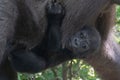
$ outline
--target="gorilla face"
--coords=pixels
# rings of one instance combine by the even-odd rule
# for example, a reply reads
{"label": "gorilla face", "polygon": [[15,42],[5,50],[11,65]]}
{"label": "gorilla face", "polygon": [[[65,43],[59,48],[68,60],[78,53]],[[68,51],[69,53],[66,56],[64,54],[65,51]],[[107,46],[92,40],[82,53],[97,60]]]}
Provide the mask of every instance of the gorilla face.
{"label": "gorilla face", "polygon": [[72,36],[69,40],[66,47],[73,52],[76,56],[81,57],[89,53],[95,53],[99,48],[101,43],[101,39],[99,33],[98,32],[94,27],[84,26],[81,30],[73,35]]}

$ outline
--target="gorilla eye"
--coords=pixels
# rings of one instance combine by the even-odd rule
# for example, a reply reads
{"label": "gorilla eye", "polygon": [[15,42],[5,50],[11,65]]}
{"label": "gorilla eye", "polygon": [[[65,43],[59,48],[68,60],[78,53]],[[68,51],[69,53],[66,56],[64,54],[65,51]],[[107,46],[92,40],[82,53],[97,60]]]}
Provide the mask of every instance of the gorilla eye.
{"label": "gorilla eye", "polygon": [[87,39],[88,38],[88,34],[84,31],[81,31],[80,36],[81,39]]}
{"label": "gorilla eye", "polygon": [[79,40],[75,39],[74,42],[75,40],[75,45],[78,45],[77,41]]}
{"label": "gorilla eye", "polygon": [[85,37],[83,33],[81,31],[80,36],[80,38],[84,39],[83,38]]}

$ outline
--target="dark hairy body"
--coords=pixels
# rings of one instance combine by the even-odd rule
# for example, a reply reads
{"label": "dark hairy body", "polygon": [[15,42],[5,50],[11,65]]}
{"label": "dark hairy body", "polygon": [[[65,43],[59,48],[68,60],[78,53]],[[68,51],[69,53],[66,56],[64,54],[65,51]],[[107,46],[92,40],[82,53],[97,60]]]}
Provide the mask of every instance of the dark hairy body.
{"label": "dark hairy body", "polygon": [[[64,0],[63,3],[65,4],[66,12],[62,25],[59,26],[63,27],[61,29],[61,33],[64,35],[61,35],[62,43],[63,48],[67,48],[70,51],[72,51],[72,54],[66,54],[70,52],[67,52],[61,49],[59,52],[59,47],[57,51],[53,52],[49,51],[49,54],[48,52],[43,55],[39,53],[39,48],[40,50],[39,44],[40,46],[45,35],[47,24],[47,22],[45,12],[45,7],[48,0],[43,0],[45,1],[39,0],[34,1],[32,0],[25,0],[25,5],[27,5],[29,9],[27,9],[28,12],[25,11],[25,12],[27,16],[25,19],[24,18],[25,16],[22,11],[26,10],[27,7],[25,6],[19,6],[22,4],[18,4],[20,0],[1,0],[0,3],[0,13],[1,19],[0,25],[1,23],[0,29],[1,27],[0,36],[0,48],[0,58],[2,62],[1,61],[0,72],[0,79],[3,80],[17,80],[16,73],[16,72],[12,66],[11,68],[11,64],[8,60],[4,55],[5,53],[9,54],[9,49],[7,52],[6,47],[9,43],[10,42],[15,40],[16,43],[24,44],[26,46],[21,48],[23,49],[26,48],[34,51],[40,55],[38,55],[41,62],[43,58],[43,63],[41,64],[47,63],[47,66],[42,66],[44,67],[40,69],[46,69],[46,68],[54,66],[63,62],[64,61],[74,58],[80,58],[91,64],[103,79],[108,80],[119,80],[120,71],[119,66],[120,68],[119,59],[120,59],[119,55],[119,47],[115,41],[113,41],[112,32],[111,30],[113,26],[114,18],[114,3],[120,3],[120,1],[118,0],[88,0],[80,0],[76,1],[72,0]],[[80,45],[79,41],[83,40],[83,42],[87,40],[85,39],[81,39],[78,34],[82,33],[86,35],[90,36],[89,33],[94,34],[88,30],[92,30],[94,32],[98,34],[93,36],[97,36],[98,41],[98,45],[96,45],[98,50],[95,50],[95,52],[89,52],[89,47],[91,47],[91,45],[88,46],[88,45],[83,48],[81,48],[81,43]],[[23,27],[20,25],[17,26],[17,24],[15,24],[20,22],[22,22]],[[87,55],[81,56],[82,53],[85,54],[87,49]],[[90,37],[86,37],[88,38],[87,43],[90,41]],[[19,13],[20,13],[22,14],[22,18],[21,15],[18,19]],[[96,42],[96,39],[91,39]],[[49,50],[54,50],[54,45],[52,49]],[[18,20],[22,20],[20,18],[24,19],[24,20],[20,21]],[[93,50],[96,49],[93,46]],[[77,40],[76,38],[75,36],[77,36]],[[44,61],[44,59],[48,59]],[[55,39],[57,39],[56,36]],[[23,23],[28,23],[26,24]],[[38,26],[43,26],[41,27]],[[20,34],[17,33],[22,33]]]}
{"label": "dark hairy body", "polygon": [[[100,44],[100,40],[99,33],[94,28],[87,26],[86,26],[83,28],[77,33],[72,36],[71,39],[69,39],[67,44],[65,48],[62,48],[61,41],[61,26],[63,19],[65,15],[65,9],[63,5],[62,4],[55,1],[50,2],[47,4],[46,5],[46,14],[47,24],[48,22],[47,28],[45,32],[45,35],[41,43],[38,42],[37,46],[30,48],[27,46],[30,45],[25,43],[29,40],[26,39],[29,37],[35,36],[34,33],[35,31],[36,35],[42,36],[41,35],[39,32],[37,33],[36,34],[37,30],[36,28],[35,30],[34,27],[38,27],[35,22],[33,18],[30,18],[31,15],[32,17],[32,13],[29,9],[29,6],[26,5],[24,1],[21,1],[16,4],[18,4],[19,14],[16,25],[15,26],[15,32],[13,35],[13,40],[9,40],[6,42],[8,42],[6,46],[9,47],[5,50],[8,52],[7,55],[12,67],[15,71],[29,73],[36,73],[41,71],[42,70],[47,68],[48,67],[53,67],[51,66],[51,62],[52,62],[54,67],[56,63],[53,63],[54,61],[54,56],[56,56],[56,54],[59,54],[58,58],[59,57],[65,57],[66,55],[66,60],[69,59],[80,57],[82,57],[86,55],[90,52],[94,53],[99,48]],[[29,34],[26,33],[27,29],[27,28],[31,28],[34,28],[29,31]],[[38,38],[35,37],[33,41],[37,41]],[[23,28],[26,28],[26,31],[23,31]],[[21,9],[20,5],[23,5]],[[31,38],[31,42],[32,44],[32,40]],[[98,42],[95,44],[93,43]],[[32,35],[29,35],[30,33]],[[41,27],[43,26],[38,26]],[[74,55],[73,52],[75,53]],[[73,51],[77,51],[75,52]],[[58,61],[60,61],[59,59]],[[30,15],[27,15],[28,14]]]}
{"label": "dark hairy body", "polygon": [[[6,41],[5,45],[5,50],[2,59],[1,57],[0,74],[0,79],[8,80],[12,80],[15,78],[16,80],[16,72],[32,73],[36,73],[47,68],[60,64],[62,62],[75,58],[80,54],[85,53],[87,54],[91,50],[93,53],[96,49],[96,47],[99,47],[99,43],[95,45],[92,47],[90,47],[94,42],[99,41],[100,41],[99,34],[94,28],[91,28],[87,26],[74,35],[73,36],[68,42],[68,44],[66,48],[62,48],[62,46],[61,42],[62,36],[61,27],[63,19],[65,15],[65,10],[62,4],[55,2],[50,2],[45,4],[47,5],[44,5],[44,11],[45,16],[43,17],[47,22],[46,24],[48,25],[41,25],[39,24],[43,21],[39,21],[38,15],[36,15],[40,12],[32,11],[33,10],[37,9],[36,6],[32,6],[33,2],[34,4],[34,0],[31,5],[30,2],[30,1],[25,0],[21,0],[13,1],[15,0],[11,1],[6,1],[5,3],[9,3],[13,5],[13,7],[10,7],[14,10],[12,12],[17,16],[13,16],[9,14],[12,18],[12,19],[16,19],[13,21],[11,21],[12,26],[10,25],[6,25],[11,28],[10,29],[6,27],[8,32],[10,32],[4,36]],[[76,54],[73,54],[73,50],[68,50],[67,47],[76,49],[80,48]],[[90,36],[92,38],[93,35],[93,39],[89,39]],[[4,7],[10,6],[8,4]],[[13,73],[13,75],[9,74],[12,73]],[[38,7],[41,8],[41,7],[42,6]],[[35,9],[32,8],[36,7],[35,8]],[[96,33],[95,35],[93,34]],[[79,44],[82,43],[84,44]],[[73,45],[74,47],[71,46]],[[10,69],[5,69],[8,68]],[[6,32],[5,33],[2,34],[5,34]],[[2,53],[1,56],[2,57]]]}

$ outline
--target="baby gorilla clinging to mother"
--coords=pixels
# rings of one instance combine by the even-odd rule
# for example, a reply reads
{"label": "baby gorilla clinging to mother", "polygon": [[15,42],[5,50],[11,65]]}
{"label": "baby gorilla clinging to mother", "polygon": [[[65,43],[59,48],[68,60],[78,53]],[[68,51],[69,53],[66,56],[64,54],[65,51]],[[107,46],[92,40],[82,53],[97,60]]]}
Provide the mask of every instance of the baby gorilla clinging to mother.
{"label": "baby gorilla clinging to mother", "polygon": [[[27,49],[25,44],[20,44],[22,43],[16,42],[14,41],[8,44],[10,49],[10,53],[7,54],[9,54],[8,57],[9,61],[10,61],[12,66],[16,71],[20,72],[35,73],[40,71],[46,68],[48,64],[47,61],[47,57],[50,57],[47,55],[46,54],[48,54],[46,53],[51,51],[56,52],[60,51],[61,47],[61,38],[60,27],[65,14],[64,9],[64,7],[59,3],[53,0],[53,1],[48,3],[46,7],[46,15],[48,23],[48,24],[45,36],[42,43],[37,46],[31,50]],[[11,47],[13,48],[10,48]],[[45,54],[45,57],[44,55]]]}
{"label": "baby gorilla clinging to mother", "polygon": [[[99,34],[96,30],[91,27],[88,26],[84,27],[78,32],[69,39],[68,43],[65,48],[66,49],[62,49],[61,44],[61,34],[60,29],[64,16],[65,16],[65,12],[64,8],[60,3],[56,2],[52,2],[49,4],[47,4],[46,11],[48,24],[46,34],[44,38],[42,43],[37,45],[37,46],[30,50],[26,48],[26,46],[27,45],[13,42],[15,44],[8,44],[12,46],[12,48],[8,56],[9,60],[10,61],[12,66],[15,70],[19,72],[34,73],[40,72],[40,71],[52,66],[54,66],[64,61],[79,57],[89,52],[95,52],[99,47],[100,41]],[[98,41],[98,43],[93,45],[91,44]],[[73,54],[74,53],[76,54]]]}

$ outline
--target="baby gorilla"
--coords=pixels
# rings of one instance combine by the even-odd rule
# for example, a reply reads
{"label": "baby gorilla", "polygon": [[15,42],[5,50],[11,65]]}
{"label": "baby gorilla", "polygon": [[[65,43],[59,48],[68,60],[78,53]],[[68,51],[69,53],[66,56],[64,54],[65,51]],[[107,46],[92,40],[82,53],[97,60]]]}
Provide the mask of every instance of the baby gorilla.
{"label": "baby gorilla", "polygon": [[34,73],[40,72],[42,70],[46,69],[46,68],[54,66],[64,61],[69,60],[75,58],[82,57],[87,55],[87,53],[91,53],[96,52],[100,45],[100,36],[98,32],[97,32],[95,28],[88,26],[83,27],[80,31],[73,35],[66,44],[66,48],[64,49],[62,49],[61,44],[61,34],[60,29],[65,13],[64,7],[59,3],[55,2],[50,2],[52,3],[47,4],[46,11],[48,24],[46,34],[44,38],[42,43],[37,45],[37,46],[30,50],[29,51],[26,47],[26,45],[18,43],[10,44],[13,48],[10,52],[8,56],[9,60],[10,61],[12,66],[15,70],[19,72]]}
{"label": "baby gorilla", "polygon": [[80,31],[76,33],[71,37],[66,45],[68,45],[66,47],[71,51],[76,54],[73,54],[77,56],[76,57],[80,58],[84,57],[90,53],[96,53],[94,52],[98,51],[99,48],[101,43],[101,38],[98,32],[95,28],[95,27],[88,26],[84,26]]}
{"label": "baby gorilla", "polygon": [[[60,27],[62,23],[62,21],[64,17],[64,15],[65,15],[63,6],[59,3],[55,1],[54,1],[47,4],[46,9],[46,13],[48,24],[46,34],[41,45],[40,43],[39,45],[39,48],[38,48],[36,48],[37,47],[36,45],[35,49],[36,47],[35,51],[33,48],[33,50],[29,50],[27,49],[25,44],[18,43],[14,42],[7,44],[10,46],[8,47],[12,47],[12,49],[10,48],[10,52],[8,56],[9,61],[10,61],[12,66],[16,71],[21,72],[32,73],[36,73],[46,68],[47,64],[47,58],[43,56],[48,53],[45,51],[56,51],[60,50],[61,46],[60,44],[61,44],[60,42],[61,38]],[[36,50],[37,49],[40,51],[36,53]]]}

